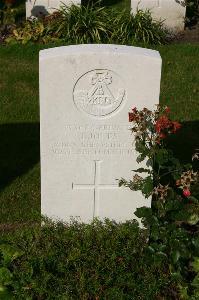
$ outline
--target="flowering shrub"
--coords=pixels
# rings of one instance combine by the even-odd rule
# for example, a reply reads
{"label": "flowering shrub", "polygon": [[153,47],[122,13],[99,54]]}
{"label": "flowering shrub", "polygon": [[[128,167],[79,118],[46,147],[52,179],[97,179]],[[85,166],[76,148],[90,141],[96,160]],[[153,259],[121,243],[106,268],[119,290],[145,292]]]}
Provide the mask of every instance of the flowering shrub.
{"label": "flowering shrub", "polygon": [[[137,162],[139,163],[147,159],[146,164],[149,168],[148,169],[140,168],[136,170],[139,173],[146,173],[149,175],[142,177],[137,174],[133,176],[133,181],[128,182],[123,179],[120,182],[121,186],[123,184],[128,186],[134,190],[141,189],[146,198],[152,195],[158,196],[158,198],[165,199],[174,182],[175,190],[178,188],[182,190],[182,195],[188,198],[191,194],[190,189],[192,184],[198,180],[198,173],[190,169],[192,165],[181,166],[180,162],[175,158],[174,158],[172,153],[166,146],[165,141],[168,136],[177,132],[181,128],[181,124],[175,121],[173,121],[169,118],[170,110],[168,107],[163,107],[157,106],[157,108],[154,112],[145,108],[140,111],[134,108],[129,113],[129,122],[133,123],[131,130],[134,134],[135,138],[135,148],[138,152]],[[165,180],[167,180],[167,184],[165,184]]]}
{"label": "flowering shrub", "polygon": [[[146,108],[140,110],[133,108],[129,115],[129,120],[132,124],[131,130],[135,139],[135,148],[138,153],[137,162],[146,161],[146,168],[140,168],[132,171],[136,172],[131,181],[121,178],[119,184],[126,186],[133,190],[141,190],[145,198],[152,197],[152,208],[144,207],[138,208],[135,213],[137,217],[141,218],[144,225],[149,229],[150,235],[147,251],[151,260],[158,263],[163,261],[167,262],[168,270],[173,280],[177,281],[182,299],[187,299],[191,295],[194,297],[198,291],[193,289],[191,283],[194,278],[195,274],[191,265],[198,255],[199,251],[199,239],[197,233],[199,229],[199,174],[193,168],[191,164],[183,165],[173,155],[172,151],[167,148],[166,140],[168,136],[176,133],[182,127],[179,123],[171,120],[169,116],[171,110],[167,107],[161,107],[158,105],[156,110],[152,111]],[[197,152],[192,158],[198,159]]]}

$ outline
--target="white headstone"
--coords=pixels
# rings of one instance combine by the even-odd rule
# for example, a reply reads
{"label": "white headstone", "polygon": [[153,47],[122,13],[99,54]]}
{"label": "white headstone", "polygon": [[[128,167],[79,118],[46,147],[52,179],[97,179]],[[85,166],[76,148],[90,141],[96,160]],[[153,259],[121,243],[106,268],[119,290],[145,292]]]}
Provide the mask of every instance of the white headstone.
{"label": "white headstone", "polygon": [[164,22],[165,26],[174,31],[180,31],[184,30],[184,23],[186,11],[185,1],[183,0],[131,0],[131,8],[133,13],[136,14],[138,8],[143,10],[150,9],[152,16],[155,20],[164,20]]}
{"label": "white headstone", "polygon": [[26,18],[28,18],[32,16],[38,17],[39,16],[50,14],[59,9],[61,5],[65,5],[64,4],[68,6],[72,4],[77,4],[75,5],[81,4],[81,0],[26,0]]}
{"label": "white headstone", "polygon": [[131,170],[137,168],[136,158],[137,154],[133,149],[133,137],[129,129],[128,113],[133,106],[140,108],[146,107],[152,109],[159,101],[159,95],[161,71],[161,58],[157,51],[127,46],[109,45],[78,45],[49,49],[40,51],[40,107],[41,129],[41,198],[42,214],[52,218],[57,218],[67,221],[72,217],[78,217],[84,222],[89,222],[95,217],[102,219],[106,217],[118,221],[125,221],[133,218],[133,213],[138,206],[150,206],[150,200],[146,200],[140,192],[134,192],[124,187],[119,188],[117,179],[132,179],[133,174]]}

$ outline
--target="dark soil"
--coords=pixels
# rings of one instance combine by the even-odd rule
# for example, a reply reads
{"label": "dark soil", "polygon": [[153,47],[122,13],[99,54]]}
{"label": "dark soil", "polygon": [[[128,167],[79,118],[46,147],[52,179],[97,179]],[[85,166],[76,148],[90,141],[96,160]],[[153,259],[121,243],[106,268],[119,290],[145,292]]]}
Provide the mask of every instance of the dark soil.
{"label": "dark soil", "polygon": [[185,30],[177,34],[174,40],[176,41],[174,42],[186,42],[195,43],[199,42],[199,23],[195,25],[190,27],[186,27]]}

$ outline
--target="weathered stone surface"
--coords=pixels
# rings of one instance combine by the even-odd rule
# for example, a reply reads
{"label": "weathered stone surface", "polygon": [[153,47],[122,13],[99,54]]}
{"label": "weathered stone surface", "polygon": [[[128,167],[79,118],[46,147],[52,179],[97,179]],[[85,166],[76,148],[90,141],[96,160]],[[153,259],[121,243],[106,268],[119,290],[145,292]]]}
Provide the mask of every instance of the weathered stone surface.
{"label": "weathered stone surface", "polygon": [[81,4],[81,0],[27,0],[26,3],[26,18],[28,18],[32,16],[39,17],[43,16],[41,15],[46,15],[52,13],[58,9],[59,9],[61,5],[65,4],[66,5],[71,5],[72,3],[77,4]]}
{"label": "weathered stone surface", "polygon": [[186,8],[183,0],[135,0],[131,0],[131,4],[132,12],[136,14],[137,8],[145,10],[150,8],[153,18],[157,20],[164,20],[164,24],[170,29],[174,31],[179,31],[184,30],[184,22],[186,10]]}
{"label": "weathered stone surface", "polygon": [[161,58],[157,51],[127,46],[109,45],[78,45],[49,49],[40,51],[40,107],[41,129],[41,172],[42,214],[67,221],[71,217],[78,217],[85,222],[90,222],[94,216],[102,219],[106,217],[120,221],[131,219],[136,208],[144,205],[150,207],[150,200],[144,199],[140,192],[133,192],[123,187],[119,188],[116,179],[124,178],[131,179],[133,175],[132,169],[137,167],[136,154],[133,148],[133,137],[129,129],[128,113],[131,108],[135,106],[139,108],[147,107],[151,110],[159,101],[159,96],[161,69]]}

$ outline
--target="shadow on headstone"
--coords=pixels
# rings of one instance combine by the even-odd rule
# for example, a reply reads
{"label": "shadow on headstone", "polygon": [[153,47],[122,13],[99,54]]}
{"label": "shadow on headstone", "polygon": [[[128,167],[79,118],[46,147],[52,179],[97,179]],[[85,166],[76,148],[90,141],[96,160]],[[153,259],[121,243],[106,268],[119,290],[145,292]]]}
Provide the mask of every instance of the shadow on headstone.
{"label": "shadow on headstone", "polygon": [[34,6],[32,10],[31,11],[31,16],[38,17],[36,18],[41,18],[49,14],[48,13],[48,12],[44,6],[36,6],[38,5]]}
{"label": "shadow on headstone", "polygon": [[0,135],[1,139],[0,148],[0,190],[4,189],[8,185],[17,177],[22,175],[30,170],[35,164],[39,162],[40,158],[40,154],[39,139],[40,136],[39,131],[39,123],[19,123],[15,124],[4,124],[0,125]]}

